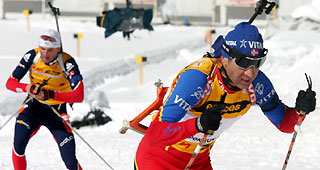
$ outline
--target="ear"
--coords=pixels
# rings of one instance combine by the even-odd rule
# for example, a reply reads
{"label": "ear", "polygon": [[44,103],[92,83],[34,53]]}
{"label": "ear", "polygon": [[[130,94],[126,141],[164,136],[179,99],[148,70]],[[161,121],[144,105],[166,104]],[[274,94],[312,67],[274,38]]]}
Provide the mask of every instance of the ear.
{"label": "ear", "polygon": [[59,52],[58,53],[62,52],[62,47],[61,46],[57,48],[60,50],[58,50]]}
{"label": "ear", "polygon": [[226,66],[228,63],[228,58],[226,58],[222,56],[221,57],[221,62],[223,66],[223,67],[227,67]]}

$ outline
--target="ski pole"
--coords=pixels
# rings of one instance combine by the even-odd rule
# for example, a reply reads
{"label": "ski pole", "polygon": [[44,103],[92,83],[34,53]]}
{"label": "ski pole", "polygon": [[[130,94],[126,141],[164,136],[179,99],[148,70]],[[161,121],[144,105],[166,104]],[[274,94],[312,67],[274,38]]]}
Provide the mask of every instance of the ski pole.
{"label": "ski pole", "polygon": [[29,97],[26,101],[24,101],[20,108],[19,107],[18,111],[11,115],[7,121],[0,127],[0,130],[14,117],[16,116],[25,105],[25,104],[31,100],[32,98],[33,97]]}
{"label": "ski pole", "polygon": [[72,131],[87,145],[101,160],[111,169],[114,170],[102,157],[101,155],[97,153],[97,152],[83,137],[72,127],[70,123],[63,119],[62,117],[57,110],[52,107],[47,101],[45,101],[47,105],[48,106],[52,109],[55,114],[62,119],[63,123],[64,121]]}
{"label": "ski pole", "polygon": [[[200,151],[202,147],[205,142],[206,138],[207,138],[208,134],[205,134],[202,138],[199,144],[194,151],[194,152],[191,157],[189,161],[184,170],[189,170],[189,169],[194,161],[196,157]],[[207,131],[212,133],[214,131]]]}
{"label": "ski pole", "polygon": [[[283,165],[282,170],[285,170],[287,166],[289,159],[293,148],[294,142],[295,144],[296,137],[298,133],[298,132],[296,129],[295,131],[292,138],[287,154],[285,161]],[[301,128],[300,127],[302,123],[303,118],[304,120],[305,114],[304,112],[300,112],[299,115],[298,121],[297,124],[297,128]]]}
{"label": "ski pole", "polygon": [[[255,12],[251,18],[250,17],[249,23],[251,24],[255,19],[258,15],[262,14],[263,10],[266,9],[265,13],[268,14],[269,14],[276,4],[275,2],[269,2],[266,0],[259,0],[256,5]],[[269,5],[267,8],[268,3]]]}
{"label": "ski pole", "polygon": [[[306,114],[305,112],[301,111],[299,113],[299,117],[297,123],[294,134],[293,135],[289,148],[287,154],[285,161],[283,165],[282,170],[285,170],[287,166],[289,159],[293,148],[294,142],[295,144],[296,137],[298,133],[298,130],[296,129],[300,129],[300,127],[304,118],[305,118]],[[312,83],[310,75],[308,78],[307,74],[305,74],[308,84],[308,89],[306,90],[311,90],[312,88]]]}

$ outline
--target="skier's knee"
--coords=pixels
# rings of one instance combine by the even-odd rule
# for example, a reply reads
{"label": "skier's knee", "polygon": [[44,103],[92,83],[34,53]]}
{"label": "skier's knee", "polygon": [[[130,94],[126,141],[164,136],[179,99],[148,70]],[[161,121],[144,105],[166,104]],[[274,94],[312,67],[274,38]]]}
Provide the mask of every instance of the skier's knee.
{"label": "skier's knee", "polygon": [[26,143],[23,141],[16,140],[15,139],[13,148],[15,152],[19,155],[24,155],[26,146]]}

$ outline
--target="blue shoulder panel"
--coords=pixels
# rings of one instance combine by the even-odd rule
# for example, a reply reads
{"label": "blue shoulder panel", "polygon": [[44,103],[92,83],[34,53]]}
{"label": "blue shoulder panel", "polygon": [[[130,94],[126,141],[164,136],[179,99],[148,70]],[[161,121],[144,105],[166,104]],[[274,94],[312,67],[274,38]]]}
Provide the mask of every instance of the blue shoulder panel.
{"label": "blue shoulder panel", "polygon": [[161,120],[167,122],[177,122],[182,118],[183,118],[187,111],[193,107],[198,101],[203,93],[204,92],[207,81],[207,75],[200,71],[195,69],[191,69],[182,73],[176,83],[176,85],[172,93],[169,97],[163,108],[162,117],[161,115]]}
{"label": "blue shoulder panel", "polygon": [[266,116],[277,126],[279,126],[283,118],[285,113],[285,109],[284,105],[279,98],[271,82],[263,72],[259,71],[259,72],[256,78],[253,82],[254,87],[255,89],[255,93],[257,98],[257,102],[256,102],[260,107]]}
{"label": "blue shoulder panel", "polygon": [[20,81],[25,75],[29,70],[30,67],[32,66],[34,58],[35,58],[36,54],[35,50],[33,49],[29,51],[21,58],[20,62],[13,72],[12,75],[15,78]]}
{"label": "blue shoulder panel", "polygon": [[64,63],[65,69],[69,76],[66,78],[68,79],[72,89],[73,89],[77,86],[79,82],[83,80],[83,78],[81,74],[80,73],[79,67],[78,66],[75,60],[73,59],[75,58],[71,58],[69,59]]}

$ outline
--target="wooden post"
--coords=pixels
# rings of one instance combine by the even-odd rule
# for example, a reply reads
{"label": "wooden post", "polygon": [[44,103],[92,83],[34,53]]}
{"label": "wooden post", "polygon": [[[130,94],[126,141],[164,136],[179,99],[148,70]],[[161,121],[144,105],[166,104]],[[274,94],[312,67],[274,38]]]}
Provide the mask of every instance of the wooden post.
{"label": "wooden post", "polygon": [[140,63],[139,64],[140,72],[140,85],[144,84],[143,83],[143,62],[146,62],[147,61],[147,57],[137,56],[136,58],[136,62]]}
{"label": "wooden post", "polygon": [[143,62],[140,62],[140,85],[144,84],[143,83]]}
{"label": "wooden post", "polygon": [[274,7],[272,11],[273,11],[273,20],[276,20],[278,15],[277,13],[278,11],[278,5],[274,6]]}
{"label": "wooden post", "polygon": [[25,9],[24,11],[23,9],[23,14],[26,15],[27,27],[27,31],[30,32],[30,22],[29,15],[32,14],[32,10],[29,10]]}
{"label": "wooden post", "polygon": [[80,57],[80,39],[83,38],[83,34],[81,33],[77,34],[74,34],[74,38],[78,39],[77,40],[77,56]]}
{"label": "wooden post", "polygon": [[212,35],[213,33],[214,35],[215,31],[214,29],[208,29],[206,30],[205,39],[205,43],[208,43],[210,47],[211,51],[212,51],[212,50],[211,46],[213,42]]}

